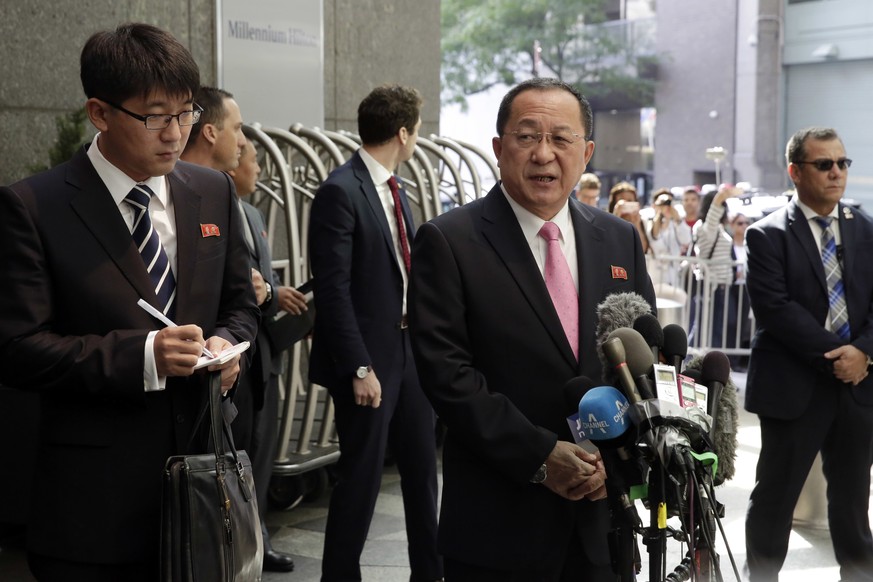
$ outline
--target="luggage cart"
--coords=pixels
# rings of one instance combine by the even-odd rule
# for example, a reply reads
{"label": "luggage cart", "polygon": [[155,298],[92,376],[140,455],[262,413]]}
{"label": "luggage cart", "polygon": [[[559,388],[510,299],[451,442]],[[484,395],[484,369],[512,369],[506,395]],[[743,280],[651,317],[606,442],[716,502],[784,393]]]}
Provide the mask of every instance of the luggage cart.
{"label": "luggage cart", "polygon": [[[319,496],[327,488],[329,468],[338,461],[340,453],[333,422],[333,404],[326,390],[307,381],[309,339],[301,339],[283,353],[283,371],[279,379],[280,396],[279,439],[268,496],[271,505],[281,509],[291,508],[303,500]],[[318,154],[301,138],[284,130],[248,125],[243,127],[246,137],[258,145],[262,172],[252,203],[264,213],[268,228],[274,269],[281,273],[284,284],[300,288],[309,277],[305,235],[309,206],[317,188],[326,177],[327,172]]]}

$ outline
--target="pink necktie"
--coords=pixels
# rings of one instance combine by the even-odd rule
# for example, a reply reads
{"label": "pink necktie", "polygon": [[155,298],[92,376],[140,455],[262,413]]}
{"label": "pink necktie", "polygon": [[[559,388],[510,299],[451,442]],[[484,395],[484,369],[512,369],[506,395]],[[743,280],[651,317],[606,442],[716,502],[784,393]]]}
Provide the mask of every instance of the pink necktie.
{"label": "pink necktie", "polygon": [[578,308],[578,296],[572,276],[565,256],[561,248],[559,239],[560,229],[555,223],[545,222],[538,235],[547,241],[547,252],[545,268],[545,279],[546,285],[573,352],[578,361],[579,337]]}

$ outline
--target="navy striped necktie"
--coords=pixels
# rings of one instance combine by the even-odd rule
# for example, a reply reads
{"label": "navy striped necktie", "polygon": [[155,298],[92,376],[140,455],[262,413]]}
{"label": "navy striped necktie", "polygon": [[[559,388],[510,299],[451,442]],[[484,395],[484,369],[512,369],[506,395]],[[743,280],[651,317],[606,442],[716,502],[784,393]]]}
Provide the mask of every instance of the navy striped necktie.
{"label": "navy striped necktie", "polygon": [[166,253],[161,243],[159,233],[154,228],[147,209],[154,193],[146,184],[136,184],[125,200],[132,207],[134,214],[132,237],[140,253],[150,277],[162,312],[170,319],[174,318],[176,288],[174,276]]}
{"label": "navy striped necktie", "polygon": [[845,340],[850,340],[850,328],[840,263],[835,242],[835,237],[831,227],[832,225],[833,217],[819,217],[814,218],[822,229],[821,244],[821,253],[827,284],[829,296],[829,312],[832,331]]}

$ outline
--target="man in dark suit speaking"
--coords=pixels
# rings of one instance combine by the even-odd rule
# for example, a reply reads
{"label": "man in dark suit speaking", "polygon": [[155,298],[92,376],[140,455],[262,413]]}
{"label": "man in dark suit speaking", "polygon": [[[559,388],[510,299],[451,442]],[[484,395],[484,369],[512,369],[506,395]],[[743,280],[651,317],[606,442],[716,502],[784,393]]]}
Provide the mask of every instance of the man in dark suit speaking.
{"label": "man in dark suit speaking", "polygon": [[414,352],[424,390],[447,427],[443,464],[444,483],[439,539],[448,581],[529,581],[612,580],[606,536],[608,525],[602,462],[573,443],[566,420],[577,404],[566,400],[563,389],[568,380],[581,375],[597,380],[602,376],[595,338],[597,304],[613,292],[638,292],[654,305],[654,293],[646,268],[639,235],[633,225],[569,197],[593,152],[591,108],[573,87],[552,79],[533,79],[513,88],[501,102],[493,146],[502,178],[486,197],[441,215],[420,228],[414,243],[409,310]]}
{"label": "man in dark suit speaking", "polygon": [[850,164],[842,141],[832,128],[808,128],[793,134],[786,148],[787,171],[796,188],[796,196],[783,208],[758,221],[746,231],[748,292],[758,325],[752,346],[745,401],[746,409],[760,416],[761,450],[746,520],[747,564],[751,582],[776,581],[787,552],[794,508],[817,452],[821,452],[827,491],[830,532],[843,581],[873,581],[873,544],[868,515],[871,468],[873,461],[873,380],[867,375],[873,352],[873,223],[868,215],[841,203]]}
{"label": "man in dark suit speaking", "polygon": [[[39,456],[27,544],[30,567],[39,581],[155,580],[158,576],[162,470],[169,455],[205,451],[200,442],[187,446],[205,394],[206,376],[193,369],[204,348],[218,354],[238,342],[254,340],[259,314],[251,284],[248,258],[232,183],[227,175],[177,161],[199,112],[192,98],[199,85],[199,69],[188,51],[171,34],[146,24],[129,24],[91,36],[81,54],[81,76],[89,119],[99,131],[88,148],[80,150],[69,162],[0,190],[0,262],[4,270],[4,288],[0,296],[0,380],[4,385],[39,391],[42,409]],[[242,365],[239,355],[220,367],[224,391],[234,386]],[[181,325],[167,328],[137,304],[140,298]]]}
{"label": "man in dark suit speaking", "polygon": [[361,580],[360,559],[380,487],[386,449],[390,444],[400,475],[413,582],[442,579],[442,564],[436,550],[437,518],[437,488],[434,413],[422,391],[410,347],[406,317],[409,246],[415,231],[407,198],[392,172],[413,155],[420,125],[421,98],[416,90],[398,86],[381,86],[370,92],[358,106],[358,127],[363,146],[346,163],[334,170],[315,195],[310,216],[310,253],[316,313],[309,374],[310,380],[327,388],[334,402],[341,455],[338,465],[339,478],[332,492],[325,535],[322,582]]}

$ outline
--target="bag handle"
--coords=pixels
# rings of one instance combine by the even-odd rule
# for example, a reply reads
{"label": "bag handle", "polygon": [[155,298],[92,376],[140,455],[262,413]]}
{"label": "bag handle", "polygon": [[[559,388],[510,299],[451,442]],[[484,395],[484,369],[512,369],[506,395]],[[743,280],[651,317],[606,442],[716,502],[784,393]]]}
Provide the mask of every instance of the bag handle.
{"label": "bag handle", "polygon": [[241,490],[246,501],[251,501],[252,493],[243,477],[244,469],[237,452],[229,426],[221,413],[221,402],[222,398],[221,385],[221,371],[209,373],[208,400],[208,406],[211,424],[210,430],[212,436],[216,468],[216,474],[221,482],[226,469],[225,456],[225,441],[230,445],[230,452],[234,461],[233,469],[237,476]]}

